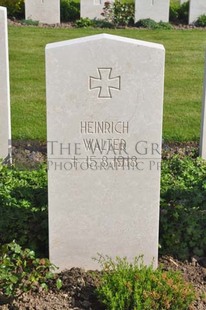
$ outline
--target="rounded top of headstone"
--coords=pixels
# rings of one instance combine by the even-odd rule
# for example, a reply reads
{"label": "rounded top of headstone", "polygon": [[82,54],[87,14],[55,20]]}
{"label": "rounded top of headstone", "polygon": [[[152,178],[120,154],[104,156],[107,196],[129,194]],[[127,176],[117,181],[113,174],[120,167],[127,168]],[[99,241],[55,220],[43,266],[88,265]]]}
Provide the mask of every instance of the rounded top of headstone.
{"label": "rounded top of headstone", "polygon": [[103,40],[107,40],[125,43],[134,45],[138,46],[142,46],[152,48],[164,50],[164,46],[160,44],[133,39],[125,37],[107,34],[103,33],[104,34],[100,34],[74,39],[69,40],[53,43],[51,43],[46,45],[46,49],[56,48],[61,47],[69,46],[70,45],[87,43],[89,42]]}

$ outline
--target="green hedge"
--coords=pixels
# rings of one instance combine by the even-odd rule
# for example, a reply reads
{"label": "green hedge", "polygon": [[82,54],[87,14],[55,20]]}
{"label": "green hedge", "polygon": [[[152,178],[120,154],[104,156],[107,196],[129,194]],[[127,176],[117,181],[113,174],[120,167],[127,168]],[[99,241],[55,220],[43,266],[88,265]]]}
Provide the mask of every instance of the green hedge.
{"label": "green hedge", "polygon": [[179,2],[171,2],[170,7],[170,11],[169,18],[170,22],[173,22],[179,24],[179,23],[188,24],[189,10],[189,1],[186,2],[184,2],[181,6]]}
{"label": "green hedge", "polygon": [[160,226],[160,240],[161,248],[160,252],[163,254],[170,254],[178,258],[185,259],[193,255],[202,256],[206,254],[206,180],[206,162],[199,158],[195,159],[187,158],[180,159],[177,155],[171,159],[163,161],[162,166],[161,189],[161,203]]}
{"label": "green hedge", "polygon": [[78,20],[80,17],[80,3],[76,1],[66,0],[61,0],[61,22],[66,22],[70,21],[70,22]]}
{"label": "green hedge", "polygon": [[14,17],[18,19],[19,18],[24,18],[25,13],[24,12],[24,0],[0,0],[0,6],[2,6],[7,7],[7,11],[9,18]]}

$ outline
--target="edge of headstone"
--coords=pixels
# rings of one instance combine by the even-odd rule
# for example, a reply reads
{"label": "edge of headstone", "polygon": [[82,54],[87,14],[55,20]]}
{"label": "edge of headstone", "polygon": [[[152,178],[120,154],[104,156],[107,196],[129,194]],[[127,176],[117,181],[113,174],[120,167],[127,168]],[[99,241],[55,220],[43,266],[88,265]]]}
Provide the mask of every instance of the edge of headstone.
{"label": "edge of headstone", "polygon": [[205,120],[206,114],[206,51],[205,53],[204,71],[203,86],[202,102],[201,113],[201,122],[200,131],[201,129],[200,139],[199,144],[200,142],[199,152],[199,156],[203,158],[204,159],[206,159],[204,137],[204,133],[206,124]]}
{"label": "edge of headstone", "polygon": [[3,6],[0,6],[0,8],[1,10],[6,12],[7,14],[7,8]]}
{"label": "edge of headstone", "polygon": [[[7,157],[3,159],[3,163],[8,164],[12,164],[12,150],[11,127],[11,116],[10,99],[10,91],[9,92],[9,103],[8,112],[9,116],[8,125],[9,129],[8,136],[8,153]],[[6,33],[6,37],[8,43],[8,33],[7,22],[6,22],[8,17],[7,12],[7,7],[1,6],[0,7],[0,11],[2,11],[5,15],[5,19]],[[9,91],[10,89],[10,79],[8,76],[8,83]],[[7,55],[9,52],[9,48],[7,44]],[[8,61],[8,67],[9,65],[9,58]],[[10,75],[10,71],[9,69],[9,73]]]}
{"label": "edge of headstone", "polygon": [[79,38],[63,41],[52,43],[47,44],[46,46],[46,50],[51,49],[63,47],[75,44],[79,44],[97,40],[106,39],[111,40],[115,40],[121,42],[123,42],[136,45],[140,45],[146,47],[158,49],[165,51],[165,49],[163,45],[158,43],[149,42],[141,40],[133,39],[125,37],[113,35],[103,33],[101,34],[94,35],[83,37],[84,38]]}

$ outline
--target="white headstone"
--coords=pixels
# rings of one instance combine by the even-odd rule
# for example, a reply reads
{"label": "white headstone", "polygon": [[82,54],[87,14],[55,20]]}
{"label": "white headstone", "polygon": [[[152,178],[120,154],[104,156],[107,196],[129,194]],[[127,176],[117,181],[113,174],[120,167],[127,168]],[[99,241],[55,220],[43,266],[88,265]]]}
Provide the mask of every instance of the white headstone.
{"label": "white headstone", "polygon": [[8,46],[8,40],[7,17],[7,11],[5,7],[0,7],[0,68],[1,66],[0,73],[0,158],[10,162],[11,158],[11,134],[10,113],[10,92],[9,73],[9,69]]}
{"label": "white headstone", "polygon": [[[82,18],[98,19],[102,19],[104,17],[100,14],[103,13],[103,9],[105,5],[106,0],[81,0],[80,3],[80,13]],[[112,3],[115,1],[111,0],[108,2]]]}
{"label": "white headstone", "polygon": [[162,45],[109,35],[103,34],[89,37],[46,45],[46,52],[48,153],[49,211],[50,260],[62,269],[76,266],[91,269],[97,268],[98,264],[91,259],[99,253],[113,257],[118,256],[130,259],[143,254],[145,263],[150,264],[154,257],[154,265],[157,266],[158,248],[161,142],[164,74],[164,49]]}
{"label": "white headstone", "polygon": [[206,14],[206,0],[190,0],[189,13],[189,24],[191,24],[195,22],[198,18],[200,16],[204,14]]}
{"label": "white headstone", "polygon": [[25,10],[26,20],[30,20],[29,19],[43,23],[50,24],[56,24],[60,23],[60,0],[25,0]]}
{"label": "white headstone", "polygon": [[135,0],[135,21],[139,21],[141,19],[147,19],[149,18],[157,22],[163,21],[164,22],[168,22],[169,20],[169,10],[170,0]]}
{"label": "white headstone", "polygon": [[201,122],[201,126],[200,143],[200,157],[201,157],[206,160],[206,54],[205,56],[205,72],[204,83],[203,94],[202,107]]}

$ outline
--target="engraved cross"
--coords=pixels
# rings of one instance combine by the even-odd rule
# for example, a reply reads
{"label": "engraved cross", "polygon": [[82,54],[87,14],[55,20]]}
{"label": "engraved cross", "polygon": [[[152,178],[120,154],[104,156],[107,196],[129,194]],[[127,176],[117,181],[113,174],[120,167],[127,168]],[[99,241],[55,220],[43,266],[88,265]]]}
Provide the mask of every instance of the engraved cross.
{"label": "engraved cross", "polygon": [[98,97],[99,98],[112,98],[112,94],[111,90],[113,89],[116,90],[120,90],[120,76],[115,77],[111,77],[112,75],[112,68],[98,68],[98,71],[99,77],[94,77],[90,76],[89,83],[89,88],[90,90],[97,89],[99,90]]}

